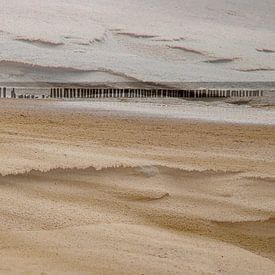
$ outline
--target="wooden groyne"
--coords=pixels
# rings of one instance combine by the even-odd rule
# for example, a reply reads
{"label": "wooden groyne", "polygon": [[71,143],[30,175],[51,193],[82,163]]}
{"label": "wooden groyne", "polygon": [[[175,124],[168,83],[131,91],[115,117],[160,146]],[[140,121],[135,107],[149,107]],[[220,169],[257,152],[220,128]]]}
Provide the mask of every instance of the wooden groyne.
{"label": "wooden groyne", "polygon": [[4,88],[0,87],[0,98],[6,98],[7,96],[7,92],[5,91],[7,91],[6,87],[2,87]]}
{"label": "wooden groyne", "polygon": [[[248,90],[212,89],[199,89],[195,90],[169,89],[153,89],[149,88],[145,89],[123,88],[88,88],[70,87],[66,88],[54,87],[48,89],[47,93],[39,93],[39,95],[30,94],[25,92],[20,94],[20,88],[9,88],[9,96],[6,87],[0,87],[0,98],[28,98],[32,99],[37,98],[70,99],[83,98],[83,99],[88,98],[169,98],[218,98],[243,97],[256,97],[263,96],[263,90]],[[39,88],[36,89],[39,91]]]}
{"label": "wooden groyne", "polygon": [[50,94],[50,98],[163,98],[167,97],[176,98],[215,98],[238,97],[254,97],[263,96],[263,91],[259,90],[231,90],[202,89],[196,90],[162,89],[138,89],[126,88],[122,89],[106,88],[99,88],[95,89],[85,88],[52,88]]}

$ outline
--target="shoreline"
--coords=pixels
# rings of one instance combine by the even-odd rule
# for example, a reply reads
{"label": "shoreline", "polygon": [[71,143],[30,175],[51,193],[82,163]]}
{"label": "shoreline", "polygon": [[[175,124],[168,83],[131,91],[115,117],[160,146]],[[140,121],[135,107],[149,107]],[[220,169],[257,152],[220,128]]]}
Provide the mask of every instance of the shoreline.
{"label": "shoreline", "polygon": [[186,100],[178,101],[174,99],[170,100],[161,100],[157,99],[145,100],[114,99],[88,100],[45,100],[5,99],[1,107],[7,107],[13,109],[13,105],[24,110],[26,105],[30,109],[40,108],[46,112],[53,111],[67,113],[79,112],[100,117],[111,117],[139,119],[163,120],[179,122],[217,124],[251,126],[249,125],[275,127],[275,109],[269,108],[254,107],[249,105],[238,105],[227,103],[221,100],[209,101],[198,101]]}
{"label": "shoreline", "polygon": [[[104,114],[81,109],[76,110],[67,108],[58,109],[59,105],[52,107],[52,102],[30,102],[4,101],[0,113],[1,118],[0,129],[5,130],[0,133],[2,141],[2,162],[0,159],[0,174],[9,174],[33,169],[42,170],[47,170],[58,167],[86,167],[93,166],[97,168],[119,165],[132,165],[147,164],[168,165],[189,170],[193,168],[203,170],[215,169],[220,170],[242,170],[261,175],[266,173],[263,160],[267,160],[268,173],[275,175],[271,168],[274,158],[271,148],[275,138],[275,127],[268,125],[250,125],[219,123],[213,123],[190,120],[177,120],[158,118],[151,118],[124,116],[112,116],[111,113]],[[211,157],[215,161],[212,165]],[[238,160],[234,164],[234,159]]]}

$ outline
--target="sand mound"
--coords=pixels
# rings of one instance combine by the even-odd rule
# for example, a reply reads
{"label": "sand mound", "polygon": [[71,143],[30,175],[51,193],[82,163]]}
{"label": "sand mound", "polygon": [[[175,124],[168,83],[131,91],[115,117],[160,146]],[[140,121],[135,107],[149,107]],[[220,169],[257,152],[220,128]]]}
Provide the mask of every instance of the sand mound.
{"label": "sand mound", "polygon": [[[275,269],[274,263],[266,258],[274,259],[275,255],[273,234],[274,230],[274,206],[271,197],[265,197],[269,202],[269,209],[249,199],[249,194],[242,188],[243,184],[250,184],[250,179],[244,179],[237,174],[209,171],[186,171],[159,166],[126,168],[120,167],[97,170],[93,168],[83,169],[56,169],[45,173],[34,171],[13,176],[0,177],[1,209],[0,239],[4,247],[0,253],[2,260],[6,259],[4,266],[8,265],[9,261],[16,259],[17,264],[9,268],[13,271],[34,261],[50,271],[64,270],[68,268],[88,271],[101,269],[107,272],[118,271],[120,266],[126,264],[129,271],[164,272],[176,272],[185,270],[194,273],[205,271],[217,272],[217,262],[223,272],[251,272],[256,274],[260,270],[269,273]],[[259,198],[271,189],[263,191],[260,185],[255,192]],[[205,255],[213,263],[203,264]],[[77,254],[81,252],[84,258],[78,259]],[[104,261],[109,262],[109,266],[102,265]],[[155,172],[148,177],[148,170]],[[56,261],[53,261],[53,255],[57,255]],[[138,259],[132,262],[129,257]],[[224,259],[219,260],[217,253]]]}

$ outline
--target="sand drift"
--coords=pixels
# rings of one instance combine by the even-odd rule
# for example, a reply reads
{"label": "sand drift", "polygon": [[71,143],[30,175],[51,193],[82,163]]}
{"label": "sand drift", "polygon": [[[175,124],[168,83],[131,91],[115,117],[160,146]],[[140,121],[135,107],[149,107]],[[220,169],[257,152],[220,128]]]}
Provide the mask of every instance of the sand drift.
{"label": "sand drift", "polygon": [[[252,274],[266,273],[270,274],[275,270],[275,266],[270,259],[274,260],[274,250],[270,237],[275,225],[273,213],[274,205],[272,198],[274,179],[245,177],[240,173],[205,171],[186,171],[158,166],[141,166],[131,168],[121,167],[98,170],[91,168],[83,170],[71,169],[57,169],[44,173],[34,171],[29,173],[14,176],[0,177],[1,202],[0,206],[2,215],[0,231],[6,232],[4,240],[0,234],[0,239],[3,247],[0,252],[2,268],[10,268],[11,261],[17,261],[10,270],[28,270],[25,265],[30,261],[38,263],[37,269],[47,272],[70,271],[92,272],[99,270],[106,272],[121,272],[120,266],[124,265],[122,273],[133,271],[153,273],[176,273],[218,272],[222,269],[224,273],[244,272],[248,270]],[[249,193],[243,188],[250,185]],[[79,253],[86,256],[78,258]],[[261,199],[266,200],[263,205]],[[203,262],[207,259],[208,264]]]}
{"label": "sand drift", "polygon": [[[0,118],[0,216],[0,264],[5,273],[33,272],[38,273],[144,273],[161,274],[185,272],[191,274],[206,273],[226,273],[273,274],[275,270],[274,257],[274,223],[275,207],[274,202],[275,164],[274,141],[275,131],[272,125],[254,125],[202,122],[158,115],[165,105],[154,102],[145,104],[138,102],[97,102],[5,99],[1,101]],[[183,106],[170,102],[170,107],[165,108],[174,114],[173,109],[180,110]],[[148,116],[149,110],[157,112],[158,116]]]}

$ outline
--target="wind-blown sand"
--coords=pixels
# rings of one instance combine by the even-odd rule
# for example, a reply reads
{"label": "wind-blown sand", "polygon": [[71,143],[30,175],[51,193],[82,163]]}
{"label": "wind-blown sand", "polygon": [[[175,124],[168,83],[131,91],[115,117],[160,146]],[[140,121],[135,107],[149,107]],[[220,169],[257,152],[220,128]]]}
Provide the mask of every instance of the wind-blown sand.
{"label": "wind-blown sand", "polygon": [[236,1],[220,0],[95,0],[24,0],[1,0],[0,19],[0,81],[90,82],[97,81],[127,82],[132,81],[176,82],[195,81],[274,81],[275,64],[274,60],[275,44],[274,26],[275,0],[240,0]]}
{"label": "wind-blown sand", "polygon": [[211,123],[180,119],[147,118],[123,114],[114,117],[107,112],[82,108],[53,108],[54,102],[38,101],[2,100],[0,114],[0,180],[0,273],[89,273],[162,274],[167,273],[184,274],[218,273],[235,274],[274,274],[275,270],[275,187],[275,126]]}

